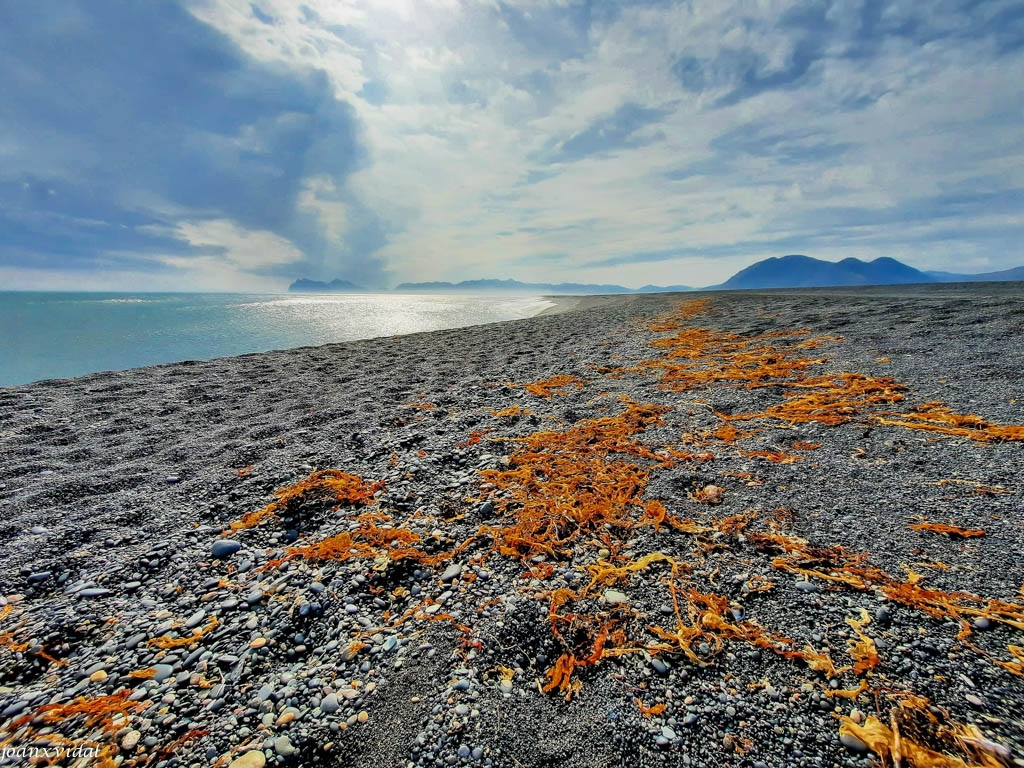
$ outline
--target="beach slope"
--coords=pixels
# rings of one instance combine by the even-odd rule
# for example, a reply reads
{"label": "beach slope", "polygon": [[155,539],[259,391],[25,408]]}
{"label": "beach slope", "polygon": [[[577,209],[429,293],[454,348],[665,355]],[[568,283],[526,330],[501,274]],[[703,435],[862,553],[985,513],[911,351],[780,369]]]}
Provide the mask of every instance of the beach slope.
{"label": "beach slope", "polygon": [[574,298],[568,311],[493,325],[93,375],[0,390],[0,496],[4,566],[0,575],[0,725],[4,746],[88,747],[111,765],[472,765],[491,766],[862,765],[897,753],[916,765],[1024,765],[1024,376],[1024,295],[1019,284]]}

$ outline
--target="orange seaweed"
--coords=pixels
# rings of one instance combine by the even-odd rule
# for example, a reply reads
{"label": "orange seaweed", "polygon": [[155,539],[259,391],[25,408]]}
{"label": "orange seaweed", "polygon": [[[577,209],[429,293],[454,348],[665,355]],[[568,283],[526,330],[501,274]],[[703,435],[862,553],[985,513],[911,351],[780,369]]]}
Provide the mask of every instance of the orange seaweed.
{"label": "orange seaweed", "polygon": [[987,533],[982,529],[966,529],[956,526],[940,523],[936,523],[925,520],[921,517],[921,522],[909,525],[909,529],[917,531],[926,531],[943,535],[953,538],[963,539],[984,537]]}
{"label": "orange seaweed", "polygon": [[577,391],[583,388],[584,382],[577,377],[564,374],[558,374],[551,377],[523,385],[526,391],[536,396],[549,399],[554,395],[564,395],[569,393],[574,387]]}
{"label": "orange seaweed", "polygon": [[368,505],[373,503],[374,494],[385,487],[383,481],[369,483],[357,476],[336,469],[327,469],[313,472],[305,479],[279,489],[274,492],[275,500],[261,509],[244,515],[240,520],[234,522],[229,526],[232,532],[250,528],[288,508],[291,504],[312,499],[333,500],[342,504],[359,505]]}

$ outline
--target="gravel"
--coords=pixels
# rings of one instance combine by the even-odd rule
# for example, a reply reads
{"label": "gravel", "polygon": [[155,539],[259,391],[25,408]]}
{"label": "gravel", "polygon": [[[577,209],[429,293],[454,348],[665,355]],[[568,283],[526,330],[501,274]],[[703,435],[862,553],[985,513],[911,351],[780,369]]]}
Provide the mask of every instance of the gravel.
{"label": "gravel", "polygon": [[[139,708],[105,739],[126,765],[141,756],[162,765],[269,765],[422,766],[867,766],[873,758],[859,739],[839,736],[836,716],[875,713],[873,696],[829,697],[859,682],[849,670],[831,682],[804,664],[739,641],[697,648],[713,664],[647,647],[576,671],[582,686],[571,698],[541,689],[563,648],[553,635],[543,589],[583,587],[597,561],[661,552],[688,562],[687,588],[728,597],[730,620],[750,622],[848,665],[849,619],[868,613],[881,661],[869,684],[922,694],[956,720],[976,725],[1010,765],[1024,765],[1024,683],[959,642],[960,626],[822,579],[795,580],[739,534],[701,542],[663,526],[635,528],[623,541],[594,540],[569,561],[550,555],[525,563],[473,546],[435,567],[403,562],[286,560],[287,548],[351,530],[363,511],[328,501],[287,509],[255,528],[231,532],[229,524],[273,501],[275,489],[327,467],[386,483],[371,511],[386,511],[442,554],[500,519],[477,471],[507,466],[516,436],[617,412],[619,395],[673,407],[642,439],[671,444],[721,424],[715,415],[762,409],[778,392],[723,386],[681,393],[663,391],[654,376],[600,374],[597,367],[628,366],[656,355],[644,325],[691,295],[640,295],[570,300],[571,311],[495,325],[93,375],[0,390],[0,497],[5,568],[0,571],[0,633],[13,633],[0,650],[0,729],[15,742],[29,736],[25,715],[83,697],[124,696]],[[840,545],[901,578],[910,567],[931,586],[1020,602],[1024,444],[978,444],[890,427],[750,424],[758,431],[739,445],[754,450],[783,450],[796,440],[823,444],[796,464],[777,464],[716,444],[714,461],[651,470],[646,496],[701,523],[757,509],[762,522],[785,507],[790,533],[822,546]],[[940,400],[998,423],[1024,423],[1024,307],[1020,284],[722,293],[695,324],[749,335],[799,327],[844,339],[818,348],[824,368],[890,376],[910,386],[909,403]],[[592,610],[628,618],[633,628],[675,626],[666,568],[657,565],[597,590]],[[980,619],[971,640],[994,658],[1007,659],[1006,645],[1024,645],[1021,631]],[[545,400],[512,385],[561,373],[583,378],[584,389]],[[919,517],[987,530],[984,538],[959,541],[907,528]],[[689,494],[712,483],[724,490],[717,506],[696,505]],[[79,717],[54,726],[70,739],[90,736]],[[989,496],[948,478],[1002,486],[1015,492]],[[531,412],[502,420],[491,413],[515,405]]]}

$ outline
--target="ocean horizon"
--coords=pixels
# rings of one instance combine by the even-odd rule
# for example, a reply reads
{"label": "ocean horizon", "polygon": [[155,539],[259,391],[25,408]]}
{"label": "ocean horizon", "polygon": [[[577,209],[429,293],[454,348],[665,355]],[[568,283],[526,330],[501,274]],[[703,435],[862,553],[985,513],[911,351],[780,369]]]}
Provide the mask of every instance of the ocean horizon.
{"label": "ocean horizon", "polygon": [[0,386],[15,386],[45,379],[64,378],[190,360],[206,360],[219,357],[454,328],[531,317],[554,304],[540,296],[511,295],[337,294],[278,294],[0,291]]}

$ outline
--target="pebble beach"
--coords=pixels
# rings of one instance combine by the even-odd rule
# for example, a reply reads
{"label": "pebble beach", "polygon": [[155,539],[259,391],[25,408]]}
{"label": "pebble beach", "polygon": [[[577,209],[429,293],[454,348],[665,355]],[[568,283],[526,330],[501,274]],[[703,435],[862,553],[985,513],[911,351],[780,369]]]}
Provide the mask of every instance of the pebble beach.
{"label": "pebble beach", "polygon": [[0,389],[0,746],[95,749],[82,766],[509,766],[794,766],[1024,766],[1024,284],[1004,284],[572,297],[539,317],[465,328],[152,367]]}

